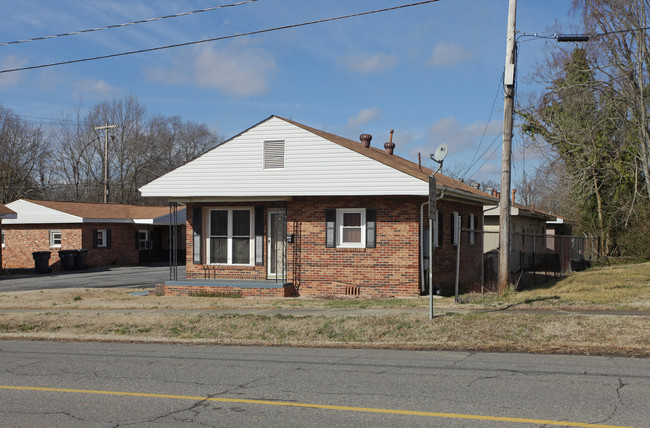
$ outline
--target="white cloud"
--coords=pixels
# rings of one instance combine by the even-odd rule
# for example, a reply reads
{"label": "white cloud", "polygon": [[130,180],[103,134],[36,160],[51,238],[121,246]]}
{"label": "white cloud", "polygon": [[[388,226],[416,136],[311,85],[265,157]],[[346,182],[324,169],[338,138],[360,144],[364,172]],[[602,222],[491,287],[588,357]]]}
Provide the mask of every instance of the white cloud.
{"label": "white cloud", "polygon": [[109,98],[114,96],[120,93],[121,91],[119,88],[112,86],[103,80],[87,79],[78,82],[77,86],[78,90],[84,94],[88,94],[93,95],[99,98]]}
{"label": "white cloud", "polygon": [[381,114],[381,110],[376,108],[369,108],[360,110],[357,116],[349,120],[347,126],[350,128],[355,128],[379,118]]}
{"label": "white cloud", "polygon": [[488,123],[486,129],[486,123],[482,122],[478,122],[468,125],[463,125],[453,116],[441,119],[432,125],[429,130],[429,140],[436,144],[445,143],[449,145],[450,151],[458,152],[463,150],[472,148],[479,142],[476,140],[483,136],[484,131],[486,137],[483,142],[482,147],[487,147],[492,138],[487,138],[500,132],[502,126],[500,121],[493,121]]}
{"label": "white cloud", "polygon": [[[0,60],[0,70],[4,70],[24,67],[28,62],[28,60],[24,58],[20,58],[13,55],[9,55]],[[9,72],[0,74],[0,87],[5,86],[9,86],[14,85],[20,82],[22,73],[18,72]]]}
{"label": "white cloud", "polygon": [[274,58],[264,50],[257,48],[223,49],[221,50],[207,47],[198,51],[197,55],[192,59],[183,58],[178,60],[172,69],[154,69],[149,71],[149,78],[166,83],[190,83],[201,88],[220,90],[229,95],[245,97],[260,94],[268,91],[268,79],[277,69]]}
{"label": "white cloud", "polygon": [[373,54],[365,54],[349,55],[342,57],[339,61],[347,70],[363,74],[376,73],[380,73],[392,69],[397,64],[398,60],[395,54],[375,53]]}
{"label": "white cloud", "polygon": [[430,59],[430,63],[435,66],[449,66],[458,64],[471,58],[471,54],[461,46],[456,44],[444,42],[441,42],[436,44],[432,55]]}

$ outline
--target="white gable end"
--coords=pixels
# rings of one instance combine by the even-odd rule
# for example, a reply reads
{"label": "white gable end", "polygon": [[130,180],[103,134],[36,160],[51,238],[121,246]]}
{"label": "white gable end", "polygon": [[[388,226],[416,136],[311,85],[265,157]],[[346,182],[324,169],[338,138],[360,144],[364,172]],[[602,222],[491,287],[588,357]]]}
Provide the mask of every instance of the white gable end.
{"label": "white gable end", "polygon": [[[319,136],[276,117],[272,117],[231,140],[215,148],[194,160],[140,188],[144,197],[272,197],[295,196],[358,195],[428,195],[427,183]],[[267,147],[274,147],[273,158],[265,157],[265,141]],[[280,144],[269,145],[268,142],[283,142],[284,152],[283,166],[281,161]]]}
{"label": "white gable end", "polygon": [[5,206],[11,209],[18,214],[16,219],[7,219],[3,220],[3,224],[52,224],[75,223],[83,223],[83,218],[69,214],[21,199],[10,203]]}

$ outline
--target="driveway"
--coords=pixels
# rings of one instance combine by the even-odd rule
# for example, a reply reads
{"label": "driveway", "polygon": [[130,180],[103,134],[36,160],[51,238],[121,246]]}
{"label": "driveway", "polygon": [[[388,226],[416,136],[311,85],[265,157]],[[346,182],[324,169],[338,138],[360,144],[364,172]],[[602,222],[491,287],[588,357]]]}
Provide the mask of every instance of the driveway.
{"label": "driveway", "polygon": [[[80,271],[57,271],[50,274],[42,274],[4,275],[0,276],[0,292],[34,290],[60,288],[84,288],[117,287],[139,288],[152,287],[169,279],[170,269],[168,265],[157,265],[153,266],[140,266],[114,267],[91,269]],[[185,266],[178,266],[178,278],[185,278]]]}

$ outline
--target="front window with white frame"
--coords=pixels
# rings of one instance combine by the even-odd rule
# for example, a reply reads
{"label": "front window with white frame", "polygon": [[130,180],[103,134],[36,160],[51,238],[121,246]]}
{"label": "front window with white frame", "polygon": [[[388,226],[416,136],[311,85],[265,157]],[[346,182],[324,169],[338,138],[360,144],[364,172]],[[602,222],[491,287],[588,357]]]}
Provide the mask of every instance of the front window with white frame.
{"label": "front window with white frame", "polygon": [[337,247],[360,248],[365,248],[366,236],[365,230],[366,226],[366,209],[337,209],[337,225],[338,229],[337,238]]}
{"label": "front window with white frame", "polygon": [[145,229],[140,229],[142,230],[138,230],[137,236],[138,236],[137,244],[139,250],[144,250],[149,249],[149,231]]}
{"label": "front window with white frame", "polygon": [[210,210],[209,223],[208,261],[212,264],[245,265],[251,265],[253,260],[253,221],[252,210],[249,208],[227,208]]}
{"label": "front window with white frame", "polygon": [[62,236],[61,231],[49,231],[49,246],[52,248],[61,248],[62,238]]}
{"label": "front window with white frame", "polygon": [[96,237],[97,247],[100,248],[106,248],[107,246],[107,232],[105,229],[101,229],[96,231]]}
{"label": "front window with white frame", "polygon": [[470,230],[469,235],[469,243],[471,244],[475,244],[475,218],[474,214],[469,214],[469,225],[468,225]]}

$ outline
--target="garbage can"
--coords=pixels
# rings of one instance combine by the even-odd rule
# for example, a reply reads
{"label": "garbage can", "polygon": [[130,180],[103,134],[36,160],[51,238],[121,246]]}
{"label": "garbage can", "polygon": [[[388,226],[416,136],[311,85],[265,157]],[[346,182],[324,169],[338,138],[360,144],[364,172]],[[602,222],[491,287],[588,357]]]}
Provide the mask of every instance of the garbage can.
{"label": "garbage can", "polygon": [[59,250],[58,252],[61,263],[61,270],[70,270],[74,269],[75,265],[75,254],[76,250]]}
{"label": "garbage can", "polygon": [[86,262],[88,251],[87,249],[78,249],[80,250],[75,250],[74,263],[75,268],[78,269],[86,269],[87,267],[87,262]]}
{"label": "garbage can", "polygon": [[38,251],[32,253],[35,263],[35,269],[36,273],[41,274],[52,272],[49,266],[49,261],[51,253],[50,251]]}

